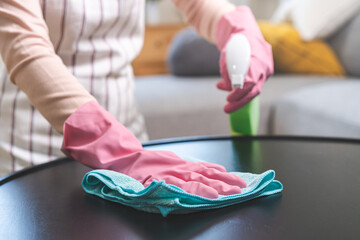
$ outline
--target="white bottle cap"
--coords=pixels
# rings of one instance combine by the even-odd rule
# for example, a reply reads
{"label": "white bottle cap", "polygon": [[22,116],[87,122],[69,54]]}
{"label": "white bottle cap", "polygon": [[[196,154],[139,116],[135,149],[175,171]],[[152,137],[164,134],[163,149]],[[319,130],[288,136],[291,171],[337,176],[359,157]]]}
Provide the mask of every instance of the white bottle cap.
{"label": "white bottle cap", "polygon": [[233,88],[243,88],[244,83],[249,67],[251,55],[251,50],[249,42],[244,35],[239,33],[232,36],[228,42],[226,48],[226,60],[227,68],[231,81]]}

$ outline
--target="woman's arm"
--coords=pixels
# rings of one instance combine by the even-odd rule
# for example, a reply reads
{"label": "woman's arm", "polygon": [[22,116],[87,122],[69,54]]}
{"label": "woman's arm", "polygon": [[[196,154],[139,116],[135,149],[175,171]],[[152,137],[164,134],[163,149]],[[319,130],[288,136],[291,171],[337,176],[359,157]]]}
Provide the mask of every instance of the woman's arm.
{"label": "woman's arm", "polygon": [[197,32],[203,37],[207,39],[212,42],[215,42],[216,31],[216,27],[221,17],[226,13],[231,11],[235,9],[235,6],[226,0],[172,0],[173,2],[178,8],[185,16],[187,21],[194,26]]}
{"label": "woman's arm", "polygon": [[86,91],[72,74],[67,69],[60,58],[56,54],[53,46],[49,38],[47,26],[43,18],[39,0],[0,0],[0,53],[9,73],[11,81],[19,87],[22,91],[26,93],[30,101],[59,133],[63,133],[63,125],[68,116],[84,103],[95,99]]}

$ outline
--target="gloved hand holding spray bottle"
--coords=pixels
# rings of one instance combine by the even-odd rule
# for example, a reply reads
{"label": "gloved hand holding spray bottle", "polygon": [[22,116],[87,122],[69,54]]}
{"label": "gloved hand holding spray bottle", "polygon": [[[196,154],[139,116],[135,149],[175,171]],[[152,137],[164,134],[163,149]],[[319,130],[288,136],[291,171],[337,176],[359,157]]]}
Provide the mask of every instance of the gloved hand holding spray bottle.
{"label": "gloved hand holding spray bottle", "polygon": [[221,52],[220,59],[220,71],[223,79],[217,83],[217,87],[222,90],[231,91],[227,98],[227,103],[224,108],[225,112],[230,114],[231,131],[233,135],[255,135],[257,131],[259,119],[259,98],[257,97],[260,93],[263,85],[268,77],[273,74],[273,59],[271,46],[265,41],[256,20],[249,7],[245,6],[240,6],[222,16],[217,26],[216,35],[216,45]]}

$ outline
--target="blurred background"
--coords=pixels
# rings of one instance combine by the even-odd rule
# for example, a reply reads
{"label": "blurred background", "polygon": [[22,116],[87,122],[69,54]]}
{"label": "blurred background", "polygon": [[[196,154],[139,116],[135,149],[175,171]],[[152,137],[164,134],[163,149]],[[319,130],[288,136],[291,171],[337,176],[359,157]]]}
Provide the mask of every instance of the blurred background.
{"label": "blurred background", "polygon": [[[355,138],[360,138],[360,0],[230,0],[237,5],[247,5],[252,9],[265,39],[272,45],[276,73],[268,79],[260,96],[260,110],[259,135],[290,135]],[[216,47],[199,36],[184,20],[182,15],[169,0],[148,1],[146,7],[145,39],[143,49],[133,64],[136,81],[136,95],[139,107],[144,115],[148,131],[151,139],[209,135],[230,135],[229,116],[222,111],[228,93],[216,89],[216,82],[220,80],[218,63],[219,53]]]}

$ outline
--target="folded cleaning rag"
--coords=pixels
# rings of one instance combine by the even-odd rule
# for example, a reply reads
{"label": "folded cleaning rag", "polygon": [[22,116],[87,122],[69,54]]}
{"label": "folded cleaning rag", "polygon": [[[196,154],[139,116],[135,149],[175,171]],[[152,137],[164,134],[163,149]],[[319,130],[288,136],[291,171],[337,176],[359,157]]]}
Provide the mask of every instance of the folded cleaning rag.
{"label": "folded cleaning rag", "polygon": [[274,170],[269,170],[261,174],[257,174],[237,172],[231,172],[241,177],[246,181],[247,187],[242,189],[241,193],[227,196],[221,195],[216,199],[211,199],[188,193],[173,185],[167,184],[163,181],[158,181],[154,180],[146,189],[140,182],[124,174],[115,171],[99,169],[86,173],[83,179],[82,185],[86,192],[100,197],[104,199],[132,207],[139,210],[154,213],[159,213],[166,217],[169,213],[182,214],[211,209],[220,208],[244,202],[256,198],[281,192],[283,188],[282,184],[278,181],[274,180],[275,174]]}

